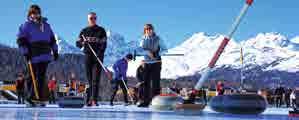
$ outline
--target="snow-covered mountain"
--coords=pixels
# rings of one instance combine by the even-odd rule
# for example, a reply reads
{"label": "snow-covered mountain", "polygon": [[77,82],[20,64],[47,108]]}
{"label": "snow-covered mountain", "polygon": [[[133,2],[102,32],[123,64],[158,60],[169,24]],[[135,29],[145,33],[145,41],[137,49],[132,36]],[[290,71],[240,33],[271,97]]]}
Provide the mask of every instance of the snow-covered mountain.
{"label": "snow-covered mountain", "polygon": [[[177,78],[183,76],[190,76],[196,74],[196,73],[201,71],[206,67],[208,63],[210,58],[212,57],[213,53],[217,48],[221,41],[223,37],[222,35],[209,36],[204,33],[198,33],[193,35],[193,36],[186,40],[180,45],[174,48],[170,49],[169,49],[168,53],[177,53],[184,54],[184,56],[172,57],[162,57],[163,62],[162,65],[162,78]],[[133,62],[129,65],[132,66],[129,70],[129,75],[135,75],[135,71],[140,62],[138,58],[136,61],[137,62]],[[226,52],[229,51],[233,51],[237,46],[238,48],[237,43],[236,43],[232,40],[228,46]],[[231,60],[227,60],[225,61],[230,61],[234,59],[232,58],[228,58]]]}
{"label": "snow-covered mountain", "polygon": [[[280,80],[285,79],[299,79],[299,47],[298,40],[299,42],[299,37],[289,39],[282,35],[278,33],[259,33],[256,37],[246,40],[243,42],[239,43],[234,40],[231,40],[223,53],[218,61],[214,70],[214,75],[215,79],[240,79],[240,69],[242,68],[244,72],[245,79],[272,79],[271,76],[275,76],[273,72],[274,70],[277,73],[275,78]],[[208,63],[212,57],[214,53],[220,44],[224,36],[220,35],[209,36],[204,33],[197,33],[192,36],[181,44],[169,50],[169,53],[182,53],[185,55],[182,57],[163,57],[162,70],[162,78],[169,78],[174,79],[186,76],[199,76],[203,69],[207,67]],[[134,77],[137,68],[140,63],[141,62],[137,60],[129,65],[129,70],[128,74]],[[241,46],[243,48],[244,60],[244,68],[241,67],[240,58],[240,50]],[[235,71],[231,74],[227,73],[226,75],[225,71]],[[278,75],[282,72],[289,74],[284,76],[282,75]],[[297,75],[297,78],[291,78],[290,75]],[[223,73],[219,78],[219,73]]]}
{"label": "snow-covered mountain", "polygon": [[[136,47],[135,41],[126,42],[123,36],[118,33],[108,30],[107,33],[107,47],[105,53],[104,64],[109,65],[113,64],[116,60],[124,56],[128,53],[133,51]],[[57,41],[59,53],[62,54],[72,53],[73,54],[83,54],[82,50],[81,50],[73,45],[72,45],[57,35],[55,35]]]}
{"label": "snow-covered mountain", "polygon": [[[268,82],[275,79],[279,81],[286,80],[296,81],[299,77],[299,37],[292,38],[290,39],[285,36],[278,33],[261,33],[256,36],[247,40],[244,40],[239,43],[234,40],[230,41],[224,52],[221,56],[216,65],[210,79],[221,79],[237,81],[240,80],[240,70],[243,70],[244,79]],[[224,37],[223,35],[208,35],[202,32],[195,34],[181,44],[173,48],[169,49],[168,53],[179,53],[184,54],[184,56],[172,57],[163,57],[162,72],[162,78],[177,79],[184,77],[195,77],[192,79],[198,79],[202,71],[207,67],[208,63]],[[108,39],[108,45],[105,54],[105,58],[104,62],[106,65],[110,65],[118,59],[124,56],[126,53],[131,52],[135,49],[138,43],[137,41],[126,42],[123,36],[115,32],[107,31]],[[136,70],[140,63],[141,57],[129,64],[128,75],[134,77],[136,73]],[[243,68],[240,62],[240,48],[243,48],[244,62],[244,66]]]}
{"label": "snow-covered mountain", "polygon": [[107,31],[107,38],[108,36],[107,43],[107,47],[105,53],[104,63],[107,65],[111,65],[112,64],[119,59],[123,57],[128,53],[130,53],[135,49],[137,44],[134,44],[138,41],[133,41],[127,42],[121,34],[114,32],[110,31]]}
{"label": "snow-covered mountain", "polygon": [[58,48],[58,53],[61,54],[82,54],[82,51],[78,48],[70,44],[65,40],[61,37],[59,35],[55,34],[55,38],[57,42]]}

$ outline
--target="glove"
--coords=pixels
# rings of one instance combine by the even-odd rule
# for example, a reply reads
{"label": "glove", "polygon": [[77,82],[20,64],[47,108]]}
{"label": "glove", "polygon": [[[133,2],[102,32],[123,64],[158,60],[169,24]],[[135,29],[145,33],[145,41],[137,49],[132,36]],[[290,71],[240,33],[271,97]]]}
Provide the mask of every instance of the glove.
{"label": "glove", "polygon": [[137,89],[138,88],[145,82],[138,82],[136,85]]}
{"label": "glove", "polygon": [[29,53],[28,53],[24,55],[27,61],[30,61],[32,59],[32,55]]}
{"label": "glove", "polygon": [[148,52],[148,56],[152,59],[155,59],[154,54],[152,52]]}
{"label": "glove", "polygon": [[82,41],[82,45],[85,46],[88,44],[88,41]]}
{"label": "glove", "polygon": [[57,61],[59,57],[58,51],[54,51],[54,61]]}

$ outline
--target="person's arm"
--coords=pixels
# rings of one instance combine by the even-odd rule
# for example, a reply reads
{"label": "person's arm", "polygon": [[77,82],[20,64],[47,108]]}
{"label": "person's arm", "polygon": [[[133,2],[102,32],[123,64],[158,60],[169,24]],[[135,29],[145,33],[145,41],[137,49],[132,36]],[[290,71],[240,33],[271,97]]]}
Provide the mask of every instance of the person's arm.
{"label": "person's arm", "polygon": [[29,46],[29,42],[28,37],[29,36],[27,31],[26,30],[26,26],[27,25],[24,24],[20,25],[17,35],[17,39],[16,41],[18,45],[20,51],[22,55],[24,55],[28,61],[31,57],[31,54],[28,47]]}
{"label": "person's arm", "polygon": [[141,67],[140,65],[137,69],[136,73],[136,77],[139,83],[140,82],[142,81],[141,71],[140,73],[141,69]]}
{"label": "person's arm", "polygon": [[126,71],[127,73],[127,62],[126,64],[123,60],[120,66],[118,67],[120,67],[119,70],[120,68],[121,77],[123,80],[127,80]]}
{"label": "person's arm", "polygon": [[159,47],[160,49],[159,54],[162,54],[168,52],[168,49],[164,41],[164,40],[159,37]]}
{"label": "person's arm", "polygon": [[107,34],[104,28],[102,28],[100,36],[101,35],[100,37],[99,35],[100,41],[100,50],[104,53],[106,49],[107,45]]}
{"label": "person's arm", "polygon": [[84,40],[82,36],[83,34],[84,36],[84,30],[85,29],[81,30],[80,35],[79,33],[78,40],[76,42],[76,46],[81,49],[84,45]]}
{"label": "person's arm", "polygon": [[49,34],[51,34],[50,37],[50,45],[52,49],[54,57],[54,60],[57,60],[58,58],[58,46],[56,42],[56,39],[54,33],[51,28],[49,24],[49,28],[51,33]]}
{"label": "person's arm", "polygon": [[120,76],[119,63],[120,65],[119,60],[113,64],[113,69],[115,73],[115,77],[117,80]]}
{"label": "person's arm", "polygon": [[50,25],[49,24],[50,34],[50,45],[53,51],[53,52],[57,52],[58,50],[58,45],[57,45],[55,36],[53,31],[52,30]]}

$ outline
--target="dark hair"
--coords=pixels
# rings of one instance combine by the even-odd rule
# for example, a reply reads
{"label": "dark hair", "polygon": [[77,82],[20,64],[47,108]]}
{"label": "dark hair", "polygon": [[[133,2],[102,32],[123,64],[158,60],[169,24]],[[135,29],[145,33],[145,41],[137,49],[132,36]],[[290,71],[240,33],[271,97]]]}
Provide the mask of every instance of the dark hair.
{"label": "dark hair", "polygon": [[37,13],[41,14],[41,10],[39,6],[35,4],[34,4],[32,5],[31,5],[28,11],[27,16],[28,17],[32,16],[30,15],[33,14],[35,12],[39,12]]}
{"label": "dark hair", "polygon": [[126,58],[130,60],[133,60],[133,55],[130,53],[126,55]]}

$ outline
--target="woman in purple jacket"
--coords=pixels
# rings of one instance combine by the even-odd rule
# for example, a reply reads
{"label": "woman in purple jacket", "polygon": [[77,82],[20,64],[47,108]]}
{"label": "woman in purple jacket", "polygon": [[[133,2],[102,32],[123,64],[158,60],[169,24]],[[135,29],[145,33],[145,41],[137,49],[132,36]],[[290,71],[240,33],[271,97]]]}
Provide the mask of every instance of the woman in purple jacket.
{"label": "woman in purple jacket", "polygon": [[37,80],[37,86],[39,97],[39,99],[36,98],[33,91],[31,88],[31,93],[30,97],[33,102],[44,102],[48,101],[48,94],[46,76],[47,67],[50,62],[50,61],[59,59],[58,58],[58,47],[55,39],[54,34],[50,26],[46,21],[47,19],[42,17],[41,14],[41,10],[39,6],[37,5],[31,5],[28,12],[27,17],[27,21],[24,23],[20,25],[19,30],[17,36],[17,43],[21,52],[25,57],[27,61],[32,63],[33,70]]}
{"label": "woman in purple jacket", "polygon": [[128,92],[125,84],[127,84],[127,79],[126,74],[128,67],[128,62],[132,60],[133,59],[133,55],[131,54],[127,54],[126,57],[123,58],[117,61],[113,66],[114,73],[114,77],[112,81],[111,80],[112,85],[113,93],[110,100],[110,105],[113,106],[113,101],[116,94],[118,90],[119,85],[120,86],[123,92],[124,97],[125,105],[128,105]]}

